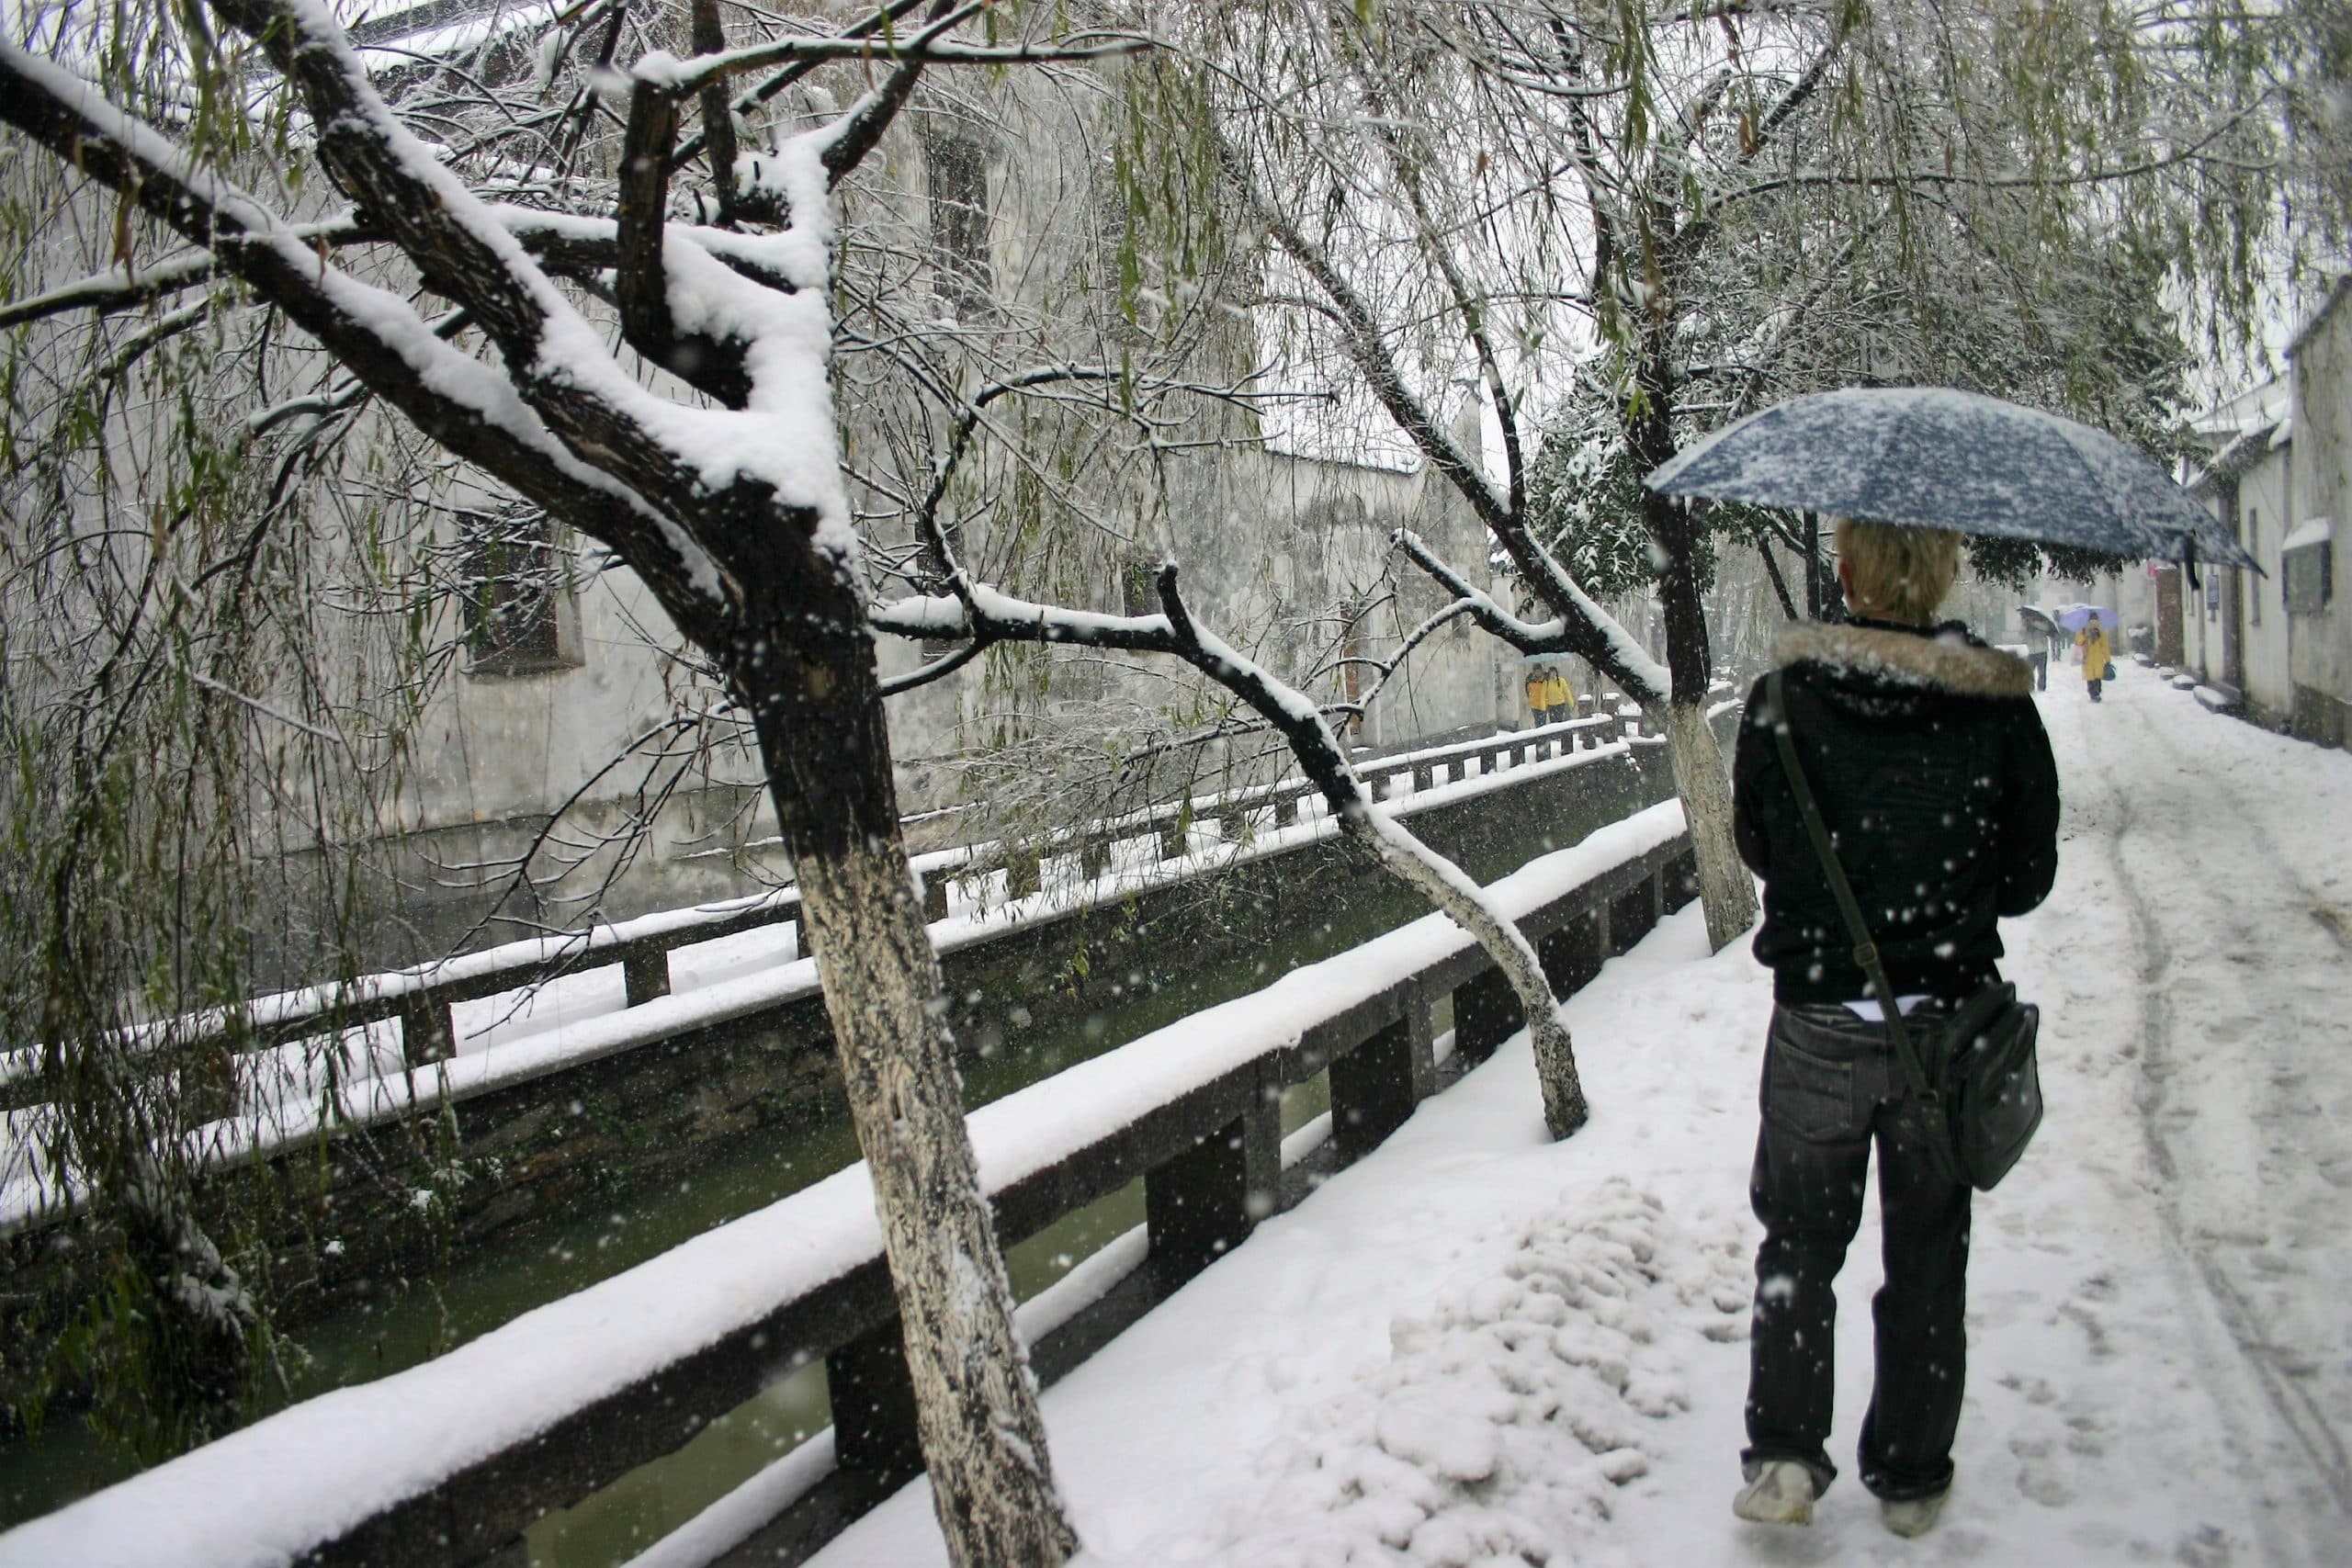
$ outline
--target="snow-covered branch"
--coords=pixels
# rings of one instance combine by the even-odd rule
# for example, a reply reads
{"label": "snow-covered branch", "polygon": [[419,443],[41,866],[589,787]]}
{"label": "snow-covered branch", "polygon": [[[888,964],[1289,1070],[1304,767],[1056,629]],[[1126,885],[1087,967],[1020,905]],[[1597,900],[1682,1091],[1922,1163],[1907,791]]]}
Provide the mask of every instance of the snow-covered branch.
{"label": "snow-covered branch", "polygon": [[637,82],[680,98],[697,93],[706,85],[750,72],[787,63],[876,60],[941,64],[995,66],[1091,62],[1134,54],[1153,47],[1153,39],[1134,33],[1100,33],[1079,35],[1095,41],[987,46],[947,41],[939,36],[984,8],[971,3],[912,39],[895,44],[868,38],[798,36],[774,39],[721,53],[682,60],[657,51],[638,61],[631,73]]}
{"label": "snow-covered branch", "polygon": [[1394,546],[1443,587],[1481,626],[1524,654],[1571,653],[1584,659],[1644,705],[1669,701],[1673,683],[1668,671],[1649,656],[1600,606],[1571,583],[1570,590],[1582,613],[1532,623],[1513,615],[1449,565],[1412,531],[1400,529],[1394,537]]}
{"label": "snow-covered branch", "polygon": [[197,163],[157,131],[109,105],[92,85],[0,38],[0,115],[90,177],[125,194],[191,243],[213,250],[222,265],[304,328],[380,394],[458,454],[594,533],[649,540],[653,561],[667,554],[680,577],[718,586],[707,555],[624,486],[567,452],[503,377],[439,339],[404,299],[347,276],[262,202]]}

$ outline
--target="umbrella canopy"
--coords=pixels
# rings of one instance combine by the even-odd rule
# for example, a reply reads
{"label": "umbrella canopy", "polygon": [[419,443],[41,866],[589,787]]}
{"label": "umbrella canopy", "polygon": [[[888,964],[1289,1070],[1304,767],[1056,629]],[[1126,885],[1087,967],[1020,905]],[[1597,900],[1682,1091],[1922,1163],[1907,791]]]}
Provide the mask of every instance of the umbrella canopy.
{"label": "umbrella canopy", "polygon": [[2120,626],[2120,619],[2111,608],[2086,604],[2075,604],[2064,606],[2058,611],[2056,618],[2059,625],[2068,631],[2079,631],[2096,617],[2104,627],[2113,630]]}
{"label": "umbrella canopy", "polygon": [[2052,631],[2059,629],[2056,618],[2052,613],[2038,606],[2022,604],[2017,607],[2021,620],[2028,623],[2037,623]]}
{"label": "umbrella canopy", "polygon": [[2127,557],[2178,559],[2188,554],[2226,564],[2254,564],[2202,504],[2143,454],[2109,434],[2071,420],[1984,396],[1946,388],[1846,389],[1792,399],[1734,423],[1658,467],[1643,482],[1657,493],[1740,502],[2092,549]]}

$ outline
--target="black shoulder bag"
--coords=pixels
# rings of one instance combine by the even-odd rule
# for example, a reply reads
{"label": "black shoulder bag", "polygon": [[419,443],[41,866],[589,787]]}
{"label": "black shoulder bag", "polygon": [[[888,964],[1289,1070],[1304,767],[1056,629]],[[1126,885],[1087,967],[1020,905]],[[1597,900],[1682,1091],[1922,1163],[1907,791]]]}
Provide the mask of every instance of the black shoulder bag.
{"label": "black shoulder bag", "polygon": [[1855,945],[1853,954],[1882,1004],[1886,1032],[1920,1108],[1933,1159],[1945,1177],[1990,1191],[2018,1160],[2041,1122],[2043,1109],[2036,1056],[2039,1009],[2018,1000],[2014,985],[2006,981],[1982,988],[1942,1023],[1935,1037],[1915,1045],[1863,915],[1837,855],[1793,744],[1781,671],[1769,676],[1771,726],[1792,793]]}

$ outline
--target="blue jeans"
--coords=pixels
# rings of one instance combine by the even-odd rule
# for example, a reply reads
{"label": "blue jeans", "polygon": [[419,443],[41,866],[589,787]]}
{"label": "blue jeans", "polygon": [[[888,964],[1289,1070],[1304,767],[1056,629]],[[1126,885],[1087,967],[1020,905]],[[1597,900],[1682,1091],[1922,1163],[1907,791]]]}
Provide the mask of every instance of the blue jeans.
{"label": "blue jeans", "polygon": [[[1837,1006],[1776,1007],[1768,1036],[1761,1097],[1762,1124],[1751,1177],[1751,1202],[1767,1233],[1758,1253],[1744,1468],[1751,1477],[1764,1461],[1794,1460],[1811,1470],[1818,1494],[1838,1473],[1826,1454],[1833,1404],[1837,1276],[1860,1224],[1872,1145],[1877,1145],[1885,1281],[1874,1299],[1876,1359],[1873,1394],[1861,1431],[1859,1458],[1863,1484],[1883,1499],[1902,1500],[1938,1495],[1948,1488],[1965,1373],[1964,1305],[1971,1190],[1937,1170],[1902,1066],[1882,1027]],[[1920,1027],[1935,1027],[1933,1003],[1908,1016]]]}

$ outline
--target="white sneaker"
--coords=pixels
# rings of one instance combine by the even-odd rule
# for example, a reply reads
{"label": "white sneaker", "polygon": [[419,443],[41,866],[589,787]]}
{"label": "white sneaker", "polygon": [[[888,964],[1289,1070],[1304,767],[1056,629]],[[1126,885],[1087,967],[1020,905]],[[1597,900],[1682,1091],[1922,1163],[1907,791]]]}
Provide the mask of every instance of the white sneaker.
{"label": "white sneaker", "polygon": [[1933,1529],[1947,1496],[1947,1492],[1923,1498],[1899,1501],[1882,1500],[1883,1521],[1890,1531],[1903,1538],[1916,1538]]}
{"label": "white sneaker", "polygon": [[1815,1489],[1810,1470],[1794,1461],[1766,1461],[1735,1497],[1732,1509],[1738,1517],[1761,1524],[1808,1526],[1812,1521]]}

